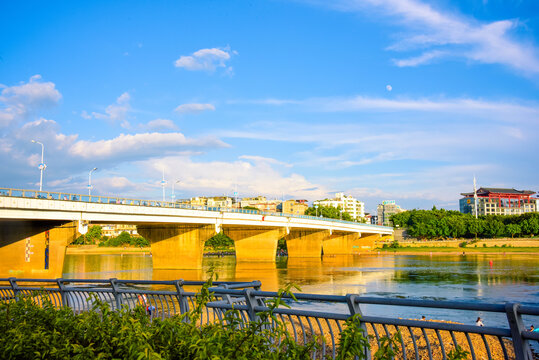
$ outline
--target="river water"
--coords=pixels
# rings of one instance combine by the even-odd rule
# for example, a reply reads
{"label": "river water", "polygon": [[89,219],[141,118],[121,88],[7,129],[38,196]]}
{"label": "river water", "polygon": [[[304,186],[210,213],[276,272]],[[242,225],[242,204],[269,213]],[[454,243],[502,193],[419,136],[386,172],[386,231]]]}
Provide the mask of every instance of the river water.
{"label": "river water", "polygon": [[[173,279],[202,280],[207,278],[207,271],[212,267],[221,280],[242,281],[261,280],[263,290],[275,291],[288,283],[297,284],[304,293],[313,293],[342,295],[350,293],[373,296],[438,300],[478,301],[491,303],[514,302],[539,306],[539,255],[509,254],[422,255],[381,254],[325,257],[321,259],[297,259],[277,258],[276,263],[236,263],[233,256],[204,258],[203,270],[152,270],[152,257],[146,254],[82,255],[67,255],[64,268],[64,278],[104,278],[168,280]],[[473,323],[476,316],[481,316],[487,326],[506,324],[503,314],[473,313],[465,312],[448,315],[442,310],[406,308],[392,308],[392,315],[419,319],[422,315],[433,318]],[[373,315],[386,315],[388,307],[371,305],[361,308],[364,312]],[[539,325],[539,321],[529,318],[526,323],[534,321]],[[316,309],[323,310],[323,305],[318,304]]]}

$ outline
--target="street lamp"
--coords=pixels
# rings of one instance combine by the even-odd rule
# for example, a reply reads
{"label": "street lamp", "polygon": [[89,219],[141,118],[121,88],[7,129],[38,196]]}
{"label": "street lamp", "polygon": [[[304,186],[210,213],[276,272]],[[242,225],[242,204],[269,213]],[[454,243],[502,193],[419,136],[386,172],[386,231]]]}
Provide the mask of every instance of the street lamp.
{"label": "street lamp", "polygon": [[344,210],[342,208],[340,211],[339,209],[340,215],[340,220],[342,220],[342,214]]}
{"label": "street lamp", "polygon": [[41,158],[41,162],[38,167],[40,170],[40,189],[38,190],[42,191],[43,172],[46,167],[45,163],[44,162],[44,144],[40,142],[35,140],[31,140],[32,143],[36,143],[41,145],[42,149]]}
{"label": "street lamp", "polygon": [[97,167],[95,167],[91,170],[90,170],[89,174],[88,191],[89,196],[91,196],[91,191],[92,187],[91,182],[91,178],[92,172],[97,170]]}
{"label": "street lamp", "polygon": [[318,210],[318,205],[316,204],[314,205],[316,214],[315,216],[318,217],[317,208]]}
{"label": "street lamp", "polygon": [[163,166],[162,173],[162,179],[161,183],[162,189],[162,194],[163,204],[165,201],[165,188],[166,184],[165,177],[165,170]]}
{"label": "street lamp", "polygon": [[172,202],[176,201],[175,200],[175,185],[176,183],[180,183],[180,180],[176,180],[176,181],[172,183],[172,196],[171,194]]}

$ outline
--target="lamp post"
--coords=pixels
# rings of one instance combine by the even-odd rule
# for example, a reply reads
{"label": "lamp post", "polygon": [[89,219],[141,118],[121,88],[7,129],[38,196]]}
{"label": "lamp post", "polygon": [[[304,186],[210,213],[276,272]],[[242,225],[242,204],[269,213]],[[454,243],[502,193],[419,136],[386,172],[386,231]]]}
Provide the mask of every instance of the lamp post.
{"label": "lamp post", "polygon": [[344,210],[342,208],[340,211],[339,209],[340,215],[340,220],[342,220],[342,214]]}
{"label": "lamp post", "polygon": [[94,167],[91,171],[90,169],[89,175],[88,190],[89,198],[91,195],[91,188],[92,190],[91,180],[92,172],[97,170],[97,167]]}
{"label": "lamp post", "polygon": [[163,166],[162,173],[162,179],[161,183],[162,189],[162,196],[163,204],[165,201],[165,188],[166,184],[165,177],[165,170]]}
{"label": "lamp post", "polygon": [[180,183],[180,180],[176,180],[176,181],[172,183],[172,192],[171,196],[172,202],[175,202],[175,185],[176,183]]}
{"label": "lamp post", "polygon": [[316,215],[314,216],[318,217],[317,208],[318,210],[318,205],[316,204],[313,206],[315,207],[315,211]]}
{"label": "lamp post", "polygon": [[41,162],[38,167],[40,170],[40,186],[39,190],[42,191],[43,172],[46,167],[45,163],[44,162],[44,144],[40,142],[35,140],[31,140],[32,143],[36,143],[41,145],[42,149],[41,156]]}

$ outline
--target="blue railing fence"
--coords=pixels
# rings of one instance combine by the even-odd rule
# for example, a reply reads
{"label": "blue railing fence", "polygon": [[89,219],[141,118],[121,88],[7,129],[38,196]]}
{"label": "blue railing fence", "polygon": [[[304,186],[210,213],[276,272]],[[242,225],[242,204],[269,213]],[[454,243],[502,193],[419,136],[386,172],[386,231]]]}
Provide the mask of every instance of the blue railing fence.
{"label": "blue railing fence", "polygon": [[[135,206],[164,207],[169,208],[210,211],[234,213],[251,214],[297,218],[334,222],[334,223],[357,224],[356,222],[304,215],[293,214],[232,208],[199,206],[175,202],[126,198],[120,197],[115,197],[99,196],[58,192],[54,192],[5,188],[0,188],[0,196],[56,200],[69,201],[76,201],[89,203],[112,204],[117,204]],[[387,227],[377,225],[363,224],[374,229],[387,229]]]}
{"label": "blue railing fence", "polygon": [[[288,294],[284,296],[291,308],[279,307],[273,311],[278,321],[284,324],[296,342],[305,343],[315,340],[319,342],[320,347],[312,353],[312,358],[335,357],[339,336],[347,319],[356,314],[361,314],[361,326],[370,339],[371,349],[366,351],[369,359],[379,346],[383,337],[391,337],[399,331],[402,337],[396,350],[398,359],[447,359],[449,352],[458,346],[469,352],[469,359],[506,359],[531,360],[537,358],[536,352],[539,347],[539,332],[528,331],[531,324],[525,324],[522,317],[539,317],[539,306],[529,306],[516,303],[494,304],[475,302],[441,301],[368,297],[351,294],[344,296],[296,293],[294,301]],[[0,301],[16,301],[23,297],[31,298],[38,303],[48,298],[55,306],[67,306],[78,312],[90,310],[91,304],[88,300],[92,294],[111,305],[112,310],[125,306],[132,309],[138,304],[153,308],[149,316],[164,318],[184,313],[193,308],[196,294],[204,282],[177,280],[172,281],[76,279],[24,279],[9,278],[0,280]],[[222,321],[227,310],[236,309],[241,325],[256,320],[260,312],[268,310],[266,301],[278,296],[277,292],[260,291],[260,281],[247,282],[214,282],[211,289],[215,298],[207,304],[200,323]],[[469,311],[471,320],[477,312],[502,314],[506,320],[505,326],[475,326],[440,320],[419,320],[392,316],[396,307],[407,308],[443,309],[448,315],[453,311]],[[366,305],[388,306],[384,316],[374,316],[364,311]],[[331,311],[316,311],[317,304],[324,304],[323,309],[335,309]]]}

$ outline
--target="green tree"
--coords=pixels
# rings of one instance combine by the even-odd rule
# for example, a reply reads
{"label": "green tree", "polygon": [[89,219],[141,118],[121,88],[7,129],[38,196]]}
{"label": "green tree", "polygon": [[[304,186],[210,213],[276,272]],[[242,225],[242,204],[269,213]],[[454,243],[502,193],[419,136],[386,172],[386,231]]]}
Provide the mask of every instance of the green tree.
{"label": "green tree", "polygon": [[222,232],[220,232],[209,239],[205,242],[205,246],[214,249],[218,249],[229,248],[234,246],[234,241]]}
{"label": "green tree", "polygon": [[85,243],[88,244],[94,244],[98,243],[101,239],[102,235],[102,230],[101,226],[97,225],[96,225],[89,227],[88,231],[85,235]]}
{"label": "green tree", "polygon": [[515,234],[516,235],[521,233],[521,227],[517,224],[510,224],[506,226],[507,233],[508,232],[511,236],[513,238]]}
{"label": "green tree", "polygon": [[502,221],[499,220],[495,218],[489,218],[485,223],[485,228],[484,230],[486,235],[493,238],[500,236],[505,233],[505,226]]}
{"label": "green tree", "polygon": [[310,207],[305,211],[305,215],[314,216],[321,216],[325,218],[340,219],[342,216],[342,220],[355,221],[349,213],[343,211],[341,216],[341,207],[333,207],[319,206],[317,210],[315,207]]}
{"label": "green tree", "polygon": [[475,239],[476,237],[477,239],[478,235],[482,233],[484,228],[482,219],[469,218],[467,224],[467,228],[469,233],[474,235]]}

